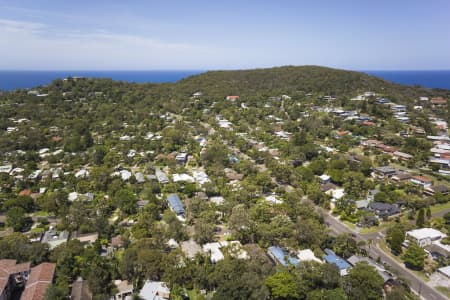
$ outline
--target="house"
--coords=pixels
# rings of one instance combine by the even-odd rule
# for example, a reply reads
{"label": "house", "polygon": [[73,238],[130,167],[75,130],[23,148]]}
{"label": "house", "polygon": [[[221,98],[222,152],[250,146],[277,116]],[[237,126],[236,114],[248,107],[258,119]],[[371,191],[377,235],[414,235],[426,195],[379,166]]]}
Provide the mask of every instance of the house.
{"label": "house", "polygon": [[111,240],[111,246],[115,248],[122,248],[124,246],[124,242],[121,236],[122,235],[118,235],[114,237]]}
{"label": "house", "polygon": [[381,218],[385,217],[389,217],[396,214],[400,213],[400,208],[395,204],[391,204],[379,202],[371,202],[368,206],[368,211],[374,212],[377,216]]}
{"label": "house", "polygon": [[392,154],[396,159],[400,160],[407,161],[413,158],[413,156],[409,154],[403,152],[397,151],[396,151]]}
{"label": "house", "polygon": [[393,176],[394,175],[398,172],[397,171],[395,168],[388,166],[381,166],[383,167],[378,167],[374,169],[374,172],[375,176],[381,179]]}
{"label": "house", "polygon": [[20,300],[43,300],[45,296],[46,291],[53,281],[56,265],[57,264],[51,263],[42,263],[32,268],[31,269],[30,274],[28,278],[26,286],[21,296]]}
{"label": "house", "polygon": [[128,280],[121,281],[123,280],[115,280],[114,283],[116,285],[117,293],[115,294],[113,299],[116,300],[126,300],[131,299],[131,295],[133,294],[133,284],[127,281]]}
{"label": "house", "polygon": [[338,267],[341,276],[344,276],[348,274],[348,271],[351,267],[349,263],[348,263],[342,258],[336,255],[333,251],[329,249],[324,250],[326,254],[324,257],[324,259],[327,263],[336,265]]}
{"label": "house", "polygon": [[168,202],[169,204],[169,208],[178,216],[184,216],[185,210],[184,211],[184,206],[179,197],[177,194],[169,194],[167,197]]}
{"label": "house", "polygon": [[446,277],[450,279],[450,266],[446,266],[446,267],[439,268],[438,271],[440,273]]}
{"label": "house", "polygon": [[147,280],[142,288],[139,293],[139,297],[144,300],[165,300],[170,299],[170,290],[167,286],[167,284],[163,282],[153,281]]}
{"label": "house", "polygon": [[237,96],[228,96],[227,95],[226,100],[233,101],[235,101],[239,99],[241,97]]}
{"label": "house", "polygon": [[187,162],[188,154],[186,152],[182,152],[177,154],[175,159],[177,163],[184,164]]}
{"label": "house", "polygon": [[210,243],[204,244],[202,248],[203,252],[207,253],[210,255],[210,259],[212,263],[215,263],[219,261],[224,259],[224,256],[220,249],[221,247],[221,245],[217,242],[212,242],[214,243]]}
{"label": "house", "polygon": [[192,183],[196,180],[193,177],[187,174],[183,173],[184,174],[173,174],[173,182],[188,182]]}
{"label": "house", "polygon": [[43,237],[41,241],[41,243],[48,243],[49,245],[50,250],[51,250],[55,248],[61,244],[67,242],[69,237],[69,232],[67,231],[63,231],[58,233],[54,227],[50,226],[49,230],[45,232]]}
{"label": "house", "polygon": [[220,196],[212,196],[214,197],[210,197],[209,200],[210,201],[216,204],[216,205],[220,205],[223,204],[224,200],[225,200],[224,197]]}
{"label": "house", "polygon": [[345,196],[345,192],[344,188],[334,188],[336,189],[327,190],[329,191],[325,192],[327,195],[331,196],[331,202],[335,202]]}
{"label": "house", "polygon": [[322,261],[316,257],[312,250],[310,249],[305,249],[303,250],[299,250],[297,254],[297,258],[298,257],[300,262],[309,261],[313,261],[317,262],[322,263]]}
{"label": "house", "polygon": [[435,97],[431,99],[431,104],[432,102],[433,106],[443,106],[447,104],[447,99],[445,99],[441,97]]}
{"label": "house", "polygon": [[23,287],[28,277],[30,270],[30,262],[20,264],[16,264],[16,260],[12,259],[0,259],[0,300],[4,300],[9,299],[11,295],[15,290],[17,288]]}
{"label": "house", "polygon": [[73,300],[92,300],[92,293],[89,288],[88,281],[86,280],[83,280],[80,276],[76,281],[72,283],[71,290],[71,294],[70,299]]}
{"label": "house", "polygon": [[199,98],[203,95],[202,92],[196,92],[191,96],[194,98]]}
{"label": "house", "polygon": [[412,176],[410,173],[406,172],[398,172],[398,173],[392,176],[391,179],[392,180],[398,182],[402,182],[408,180],[410,180]]}
{"label": "house", "polygon": [[99,235],[97,234],[99,233],[95,233],[81,234],[73,233],[71,238],[73,239],[77,239],[78,240],[83,244],[91,245],[97,241]]}
{"label": "house", "polygon": [[446,237],[446,235],[438,230],[431,228],[421,228],[419,229],[412,230],[406,232],[406,237],[410,240],[415,241],[420,247],[424,247],[430,245],[431,245],[432,242],[441,240],[442,238]]}
{"label": "house", "polygon": [[372,260],[370,258],[357,255],[354,255],[350,257],[346,260],[353,266],[354,266],[359,263],[366,263],[371,266],[375,268],[378,274],[383,278],[384,282],[386,282],[394,278],[395,277],[384,268]]}
{"label": "house", "polygon": [[431,179],[426,177],[420,176],[411,176],[413,177],[409,180],[413,183],[417,185],[420,185],[425,188],[428,187],[430,187],[432,184],[433,183]]}
{"label": "house", "polygon": [[371,200],[367,199],[365,199],[361,200],[355,201],[356,208],[358,209],[362,209],[367,208]]}
{"label": "house", "polygon": [[189,241],[185,241],[181,242],[181,248],[186,257],[191,259],[195,258],[196,255],[202,252],[202,248],[193,240],[187,240]]}
{"label": "house", "polygon": [[280,264],[286,267],[290,264],[296,266],[300,263],[299,259],[290,255],[288,251],[278,246],[270,246],[267,253],[270,258],[276,263]]}
{"label": "house", "polygon": [[424,194],[431,196],[436,195],[434,194],[439,193],[443,195],[448,195],[450,190],[448,186],[444,185],[434,185],[436,186],[431,186],[424,189]]}
{"label": "house", "polygon": [[159,183],[164,184],[165,184],[169,183],[169,179],[168,179],[167,175],[158,168],[156,168],[155,171],[155,175]]}
{"label": "house", "polygon": [[331,178],[329,175],[323,174],[319,176],[320,183],[323,184],[329,183]]}
{"label": "house", "polygon": [[193,171],[193,176],[195,180],[196,181],[201,185],[206,184],[204,183],[210,182],[210,180],[207,174],[203,171]]}
{"label": "house", "polygon": [[328,192],[328,191],[336,189],[338,187],[335,184],[331,183],[327,183],[325,184],[321,184],[320,187],[321,191],[324,192]]}

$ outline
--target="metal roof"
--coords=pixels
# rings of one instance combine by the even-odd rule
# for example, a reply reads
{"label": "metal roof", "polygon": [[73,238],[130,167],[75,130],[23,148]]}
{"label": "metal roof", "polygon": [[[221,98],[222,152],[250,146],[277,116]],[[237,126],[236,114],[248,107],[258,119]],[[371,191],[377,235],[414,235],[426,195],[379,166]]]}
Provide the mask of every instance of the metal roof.
{"label": "metal roof", "polygon": [[176,213],[177,215],[181,215],[185,213],[184,207],[182,202],[177,194],[169,194],[167,197],[167,199],[169,203],[170,209]]}
{"label": "metal roof", "polygon": [[324,258],[327,263],[334,264],[340,269],[338,270],[343,270],[347,269],[351,267],[349,263],[348,263],[342,258],[336,255],[333,251],[329,249],[326,249],[324,250],[327,255]]}

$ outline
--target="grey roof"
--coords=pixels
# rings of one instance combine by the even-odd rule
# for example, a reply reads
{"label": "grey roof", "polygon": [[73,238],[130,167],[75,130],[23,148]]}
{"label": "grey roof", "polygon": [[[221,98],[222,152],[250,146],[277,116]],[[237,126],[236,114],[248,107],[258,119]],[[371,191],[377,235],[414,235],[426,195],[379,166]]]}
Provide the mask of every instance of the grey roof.
{"label": "grey roof", "polygon": [[177,194],[169,194],[167,197],[168,202],[169,202],[170,209],[176,213],[178,215],[183,215],[185,212],[183,204]]}
{"label": "grey roof", "polygon": [[396,205],[386,203],[378,202],[373,202],[369,204],[369,208],[374,211],[379,215],[393,215],[399,213],[400,211],[399,207]]}
{"label": "grey roof", "polygon": [[379,167],[375,168],[376,171],[380,173],[387,174],[391,174],[396,173],[397,170],[395,168],[388,166],[381,166],[383,167]]}

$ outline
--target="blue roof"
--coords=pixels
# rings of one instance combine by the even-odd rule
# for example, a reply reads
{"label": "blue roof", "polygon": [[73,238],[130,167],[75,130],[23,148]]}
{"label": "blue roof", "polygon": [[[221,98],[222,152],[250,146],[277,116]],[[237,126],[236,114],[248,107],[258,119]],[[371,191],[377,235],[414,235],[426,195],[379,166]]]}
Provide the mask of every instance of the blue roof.
{"label": "blue roof", "polygon": [[[268,249],[269,254],[271,254],[281,265],[286,266],[289,264],[296,266],[300,263],[299,259],[296,258],[288,255],[290,254],[285,250],[278,246],[270,246]],[[287,257],[287,262],[286,260]]]}
{"label": "blue roof", "polygon": [[177,194],[169,194],[167,197],[167,201],[168,199],[170,209],[176,213],[177,215],[181,215],[185,213],[184,207],[182,202]]}
{"label": "blue roof", "polygon": [[338,270],[343,270],[347,269],[351,267],[349,263],[348,263],[342,258],[336,255],[333,251],[329,249],[326,249],[324,250],[327,255],[324,258],[325,261],[330,264],[334,264],[340,269]]}

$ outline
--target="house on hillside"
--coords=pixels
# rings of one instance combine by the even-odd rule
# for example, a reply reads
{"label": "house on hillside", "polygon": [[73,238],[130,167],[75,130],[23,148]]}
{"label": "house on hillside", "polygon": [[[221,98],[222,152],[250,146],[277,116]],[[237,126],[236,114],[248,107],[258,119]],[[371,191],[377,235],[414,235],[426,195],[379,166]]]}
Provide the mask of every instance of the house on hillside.
{"label": "house on hillside", "polygon": [[31,270],[25,288],[21,296],[20,300],[44,300],[45,295],[47,290],[50,286],[52,284],[56,267],[56,264],[52,263],[42,263],[30,269]]}
{"label": "house on hillside", "polygon": [[267,253],[270,258],[276,263],[280,264],[286,267],[290,264],[296,266],[300,263],[299,259],[293,256],[291,256],[287,250],[282,248],[278,246],[270,246]]}
{"label": "house on hillside", "polygon": [[230,101],[234,101],[239,100],[240,96],[228,96],[227,95],[226,100]]}
{"label": "house on hillside", "polygon": [[414,176],[409,180],[414,184],[422,186],[424,188],[430,187],[431,186],[433,182],[432,179],[426,177],[420,176]]}
{"label": "house on hillside", "polygon": [[344,276],[348,274],[348,271],[351,267],[349,263],[347,262],[342,258],[336,255],[333,251],[329,249],[324,250],[326,254],[324,257],[324,259],[327,263],[336,265],[338,267],[341,276]]}
{"label": "house on hillside", "polygon": [[431,245],[434,241],[438,241],[445,237],[446,237],[446,235],[440,231],[432,228],[422,228],[413,230],[406,232],[406,238],[410,240],[414,241],[421,247],[425,247]]}
{"label": "house on hillside", "polygon": [[397,214],[400,213],[400,208],[395,204],[391,204],[379,202],[371,202],[368,206],[367,210],[374,213],[380,218],[389,217]]}
{"label": "house on hillside", "polygon": [[178,216],[184,217],[185,211],[184,206],[179,197],[177,194],[169,194],[167,197],[168,205],[169,203],[169,208]]}

